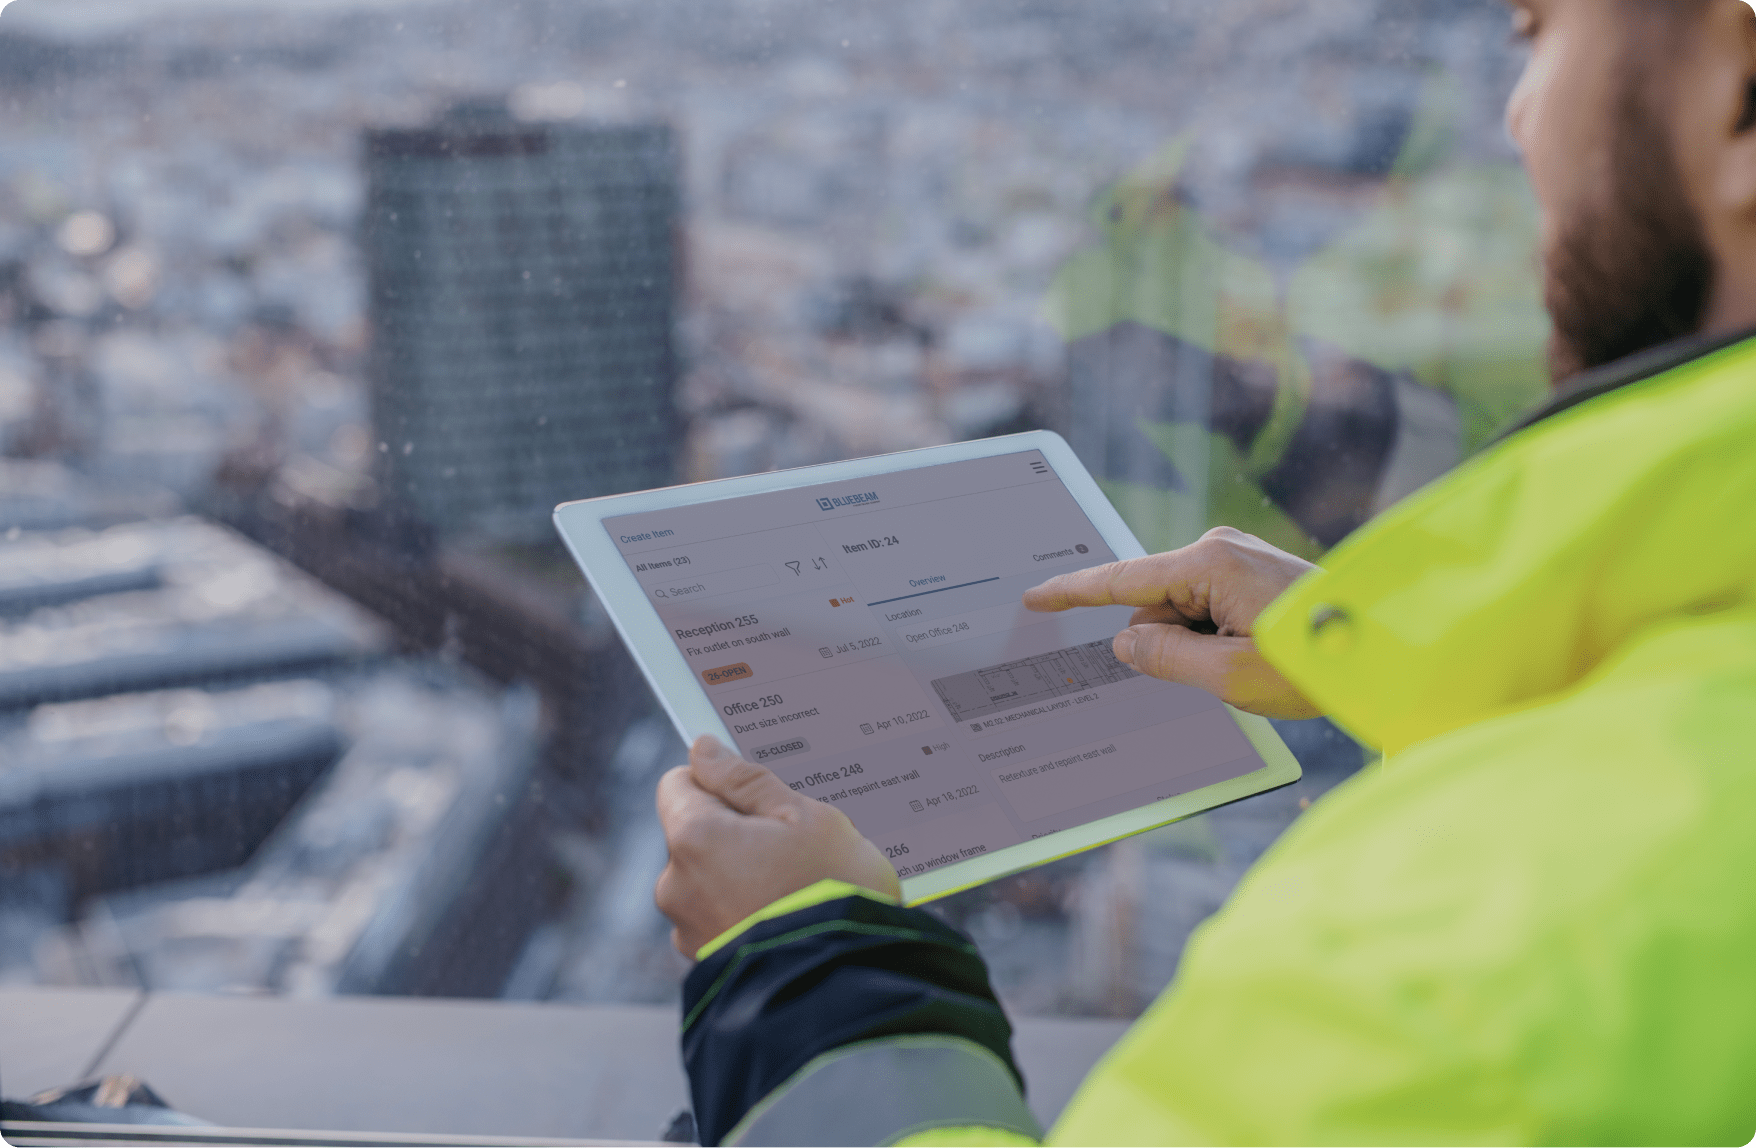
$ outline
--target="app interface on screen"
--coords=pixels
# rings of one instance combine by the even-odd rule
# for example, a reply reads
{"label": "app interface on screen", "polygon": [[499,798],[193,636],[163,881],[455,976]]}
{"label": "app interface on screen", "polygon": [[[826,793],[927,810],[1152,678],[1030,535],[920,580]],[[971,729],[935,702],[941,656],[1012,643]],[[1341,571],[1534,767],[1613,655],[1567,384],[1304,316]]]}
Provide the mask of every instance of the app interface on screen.
{"label": "app interface on screen", "polygon": [[1204,692],[1142,676],[1114,658],[1110,643],[1131,617],[1127,606],[1037,615],[1021,606],[1022,592],[1052,576],[1116,559],[1040,451],[1032,451],[870,478],[604,520],[613,539],[746,758],[769,767],[796,791],[838,807],[909,876],[1251,772],[1265,764],[1218,700]]}

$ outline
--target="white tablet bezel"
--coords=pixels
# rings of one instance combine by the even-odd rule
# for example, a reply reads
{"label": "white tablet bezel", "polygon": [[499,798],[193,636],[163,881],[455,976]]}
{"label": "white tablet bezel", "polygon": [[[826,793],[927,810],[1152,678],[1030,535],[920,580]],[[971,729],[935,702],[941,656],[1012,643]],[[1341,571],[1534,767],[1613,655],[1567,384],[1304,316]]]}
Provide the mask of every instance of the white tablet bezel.
{"label": "white tablet bezel", "polygon": [[[602,522],[607,518],[763,494],[1035,450],[1040,451],[1119,560],[1145,556],[1143,548],[1064,439],[1050,431],[1035,431],[853,460],[566,503],[553,512],[558,531],[685,743],[709,733],[731,747],[736,743]],[[904,900],[916,905],[1300,780],[1301,768],[1267,720],[1232,709],[1230,713],[1266,764],[1252,773],[903,879]]]}

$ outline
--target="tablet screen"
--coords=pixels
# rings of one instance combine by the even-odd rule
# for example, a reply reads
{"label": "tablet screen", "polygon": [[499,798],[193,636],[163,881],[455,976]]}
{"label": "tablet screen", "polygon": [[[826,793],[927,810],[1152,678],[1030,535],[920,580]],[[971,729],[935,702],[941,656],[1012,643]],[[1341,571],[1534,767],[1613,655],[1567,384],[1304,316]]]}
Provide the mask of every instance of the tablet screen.
{"label": "tablet screen", "polygon": [[747,759],[768,766],[794,790],[842,809],[907,877],[1260,770],[1265,763],[1222,704],[1208,693],[1142,676],[1115,658],[1110,643],[1132,614],[1127,606],[1039,615],[1021,607],[1021,593],[1049,577],[1116,558],[1042,452],[1034,450],[886,474],[849,484],[800,488],[604,519],[614,543]]}

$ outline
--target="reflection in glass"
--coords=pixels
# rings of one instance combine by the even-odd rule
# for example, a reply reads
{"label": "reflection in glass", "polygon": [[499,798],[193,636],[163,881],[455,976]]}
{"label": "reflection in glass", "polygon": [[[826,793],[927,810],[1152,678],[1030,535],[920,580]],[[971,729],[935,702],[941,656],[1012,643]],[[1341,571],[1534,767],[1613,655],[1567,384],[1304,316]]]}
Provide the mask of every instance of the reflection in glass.
{"label": "reflection in glass", "polygon": [[[682,752],[545,523],[554,501],[1048,426],[1068,436],[1146,544],[1163,549],[1225,522],[1312,557],[1474,451],[1545,386],[1532,202],[1498,124],[1512,72],[1498,3],[1093,1],[1077,3],[616,0],[512,5],[336,0],[322,5],[14,0],[0,25],[0,980],[318,995],[353,992],[668,1002],[682,967],[649,895],[665,851],[649,809],[652,783]],[[1360,764],[1359,748],[1323,723],[1285,728],[1308,770],[1301,787],[965,895],[943,906],[985,944],[1004,995],[1023,1012],[1132,1013],[1170,977],[1185,937],[1308,800]]]}

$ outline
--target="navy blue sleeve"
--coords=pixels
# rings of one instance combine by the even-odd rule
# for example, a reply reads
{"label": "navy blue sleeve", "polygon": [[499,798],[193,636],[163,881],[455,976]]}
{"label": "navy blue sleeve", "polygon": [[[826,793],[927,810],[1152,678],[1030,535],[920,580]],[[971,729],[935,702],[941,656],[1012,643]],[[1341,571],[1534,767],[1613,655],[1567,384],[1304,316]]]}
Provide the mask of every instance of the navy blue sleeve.
{"label": "navy blue sleeve", "polygon": [[960,1037],[985,1047],[1003,1061],[1023,1090],[1023,1081],[1011,1054],[1011,1027],[990,986],[986,967],[972,942],[930,914],[855,896],[831,901],[758,924],[698,964],[684,983],[682,1046],[701,1145],[717,1145],[757,1103],[818,1056],[852,1043],[899,1035],[934,1034]]}

